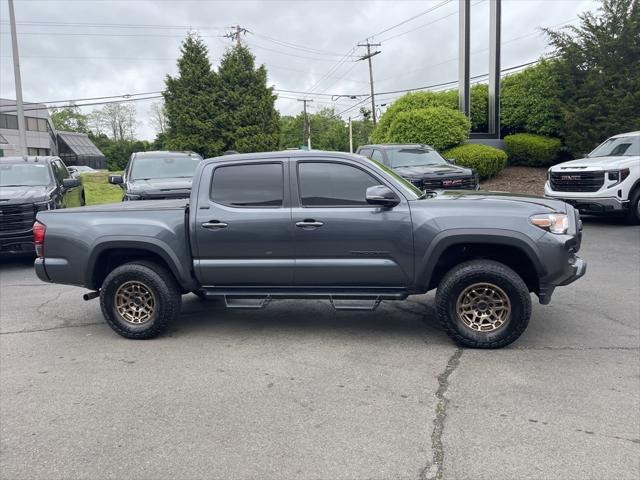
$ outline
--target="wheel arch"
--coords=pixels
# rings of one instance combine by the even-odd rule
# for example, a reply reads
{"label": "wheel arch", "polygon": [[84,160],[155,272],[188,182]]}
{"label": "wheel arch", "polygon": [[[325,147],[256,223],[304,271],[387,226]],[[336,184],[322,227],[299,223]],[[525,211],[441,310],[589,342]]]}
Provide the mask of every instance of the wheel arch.
{"label": "wheel arch", "polygon": [[95,290],[99,289],[104,279],[113,269],[121,265],[137,260],[151,261],[164,267],[173,275],[183,291],[189,291],[197,287],[196,282],[191,270],[191,260],[181,261],[169,247],[158,239],[148,237],[143,240],[136,236],[136,239],[106,239],[92,246],[88,262],[85,282],[88,287]]}
{"label": "wheel arch", "polygon": [[417,276],[417,284],[422,291],[427,291],[437,287],[440,281],[447,272],[456,265],[468,260],[482,258],[495,260],[508,266],[521,276],[531,291],[538,293],[539,285],[539,279],[545,275],[546,270],[540,259],[540,254],[536,245],[533,240],[519,232],[507,230],[487,229],[456,229],[442,232],[435,237],[416,268]]}

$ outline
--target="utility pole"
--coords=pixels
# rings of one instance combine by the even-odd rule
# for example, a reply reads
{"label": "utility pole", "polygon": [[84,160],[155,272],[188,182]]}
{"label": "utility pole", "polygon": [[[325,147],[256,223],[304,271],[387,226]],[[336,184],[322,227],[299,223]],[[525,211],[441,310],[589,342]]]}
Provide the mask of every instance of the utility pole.
{"label": "utility pole", "polygon": [[296,100],[303,102],[304,121],[303,130],[303,143],[307,144],[307,147],[310,151],[311,147],[311,132],[310,125],[307,112],[307,102],[313,102],[313,99],[308,99],[305,98]]}
{"label": "utility pole", "polygon": [[372,116],[373,126],[376,127],[376,118],[375,101],[374,86],[372,64],[371,58],[376,55],[380,54],[382,52],[378,50],[374,52],[371,52],[371,47],[378,47],[382,45],[380,43],[376,44],[371,44],[368,39],[366,44],[358,44],[358,46],[367,47],[367,54],[358,59],[359,61],[364,60],[368,60],[370,83],[371,96]]}
{"label": "utility pole", "polygon": [[353,137],[352,120],[350,116],[348,119],[349,137],[350,154],[351,153],[353,153]]}
{"label": "utility pole", "polygon": [[235,41],[238,47],[241,43],[241,35],[245,35],[249,31],[245,28],[243,28],[239,25],[235,25],[237,26],[230,27],[233,31],[228,33],[224,35],[224,37],[229,38]]}
{"label": "utility pole", "polygon": [[19,149],[23,156],[28,154],[26,138],[24,111],[23,104],[21,79],[20,70],[16,26],[13,0],[8,0],[9,8],[10,25],[12,44],[12,49],[16,97],[16,107],[18,120],[19,140]]}

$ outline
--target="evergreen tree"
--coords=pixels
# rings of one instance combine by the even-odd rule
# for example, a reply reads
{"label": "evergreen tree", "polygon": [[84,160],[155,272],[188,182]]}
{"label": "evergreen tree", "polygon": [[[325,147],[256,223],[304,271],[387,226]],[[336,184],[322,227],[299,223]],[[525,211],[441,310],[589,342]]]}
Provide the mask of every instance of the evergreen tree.
{"label": "evergreen tree", "polygon": [[575,155],[580,155],[588,152],[606,138],[614,134],[640,129],[640,3],[636,0],[603,0],[598,16],[589,12],[580,15],[580,25],[558,31],[546,30],[551,44],[561,56],[560,61],[555,63],[559,77],[561,104],[561,136],[569,149]]}
{"label": "evergreen tree", "polygon": [[202,39],[190,33],[181,45],[181,56],[178,60],[178,75],[174,77],[166,75],[166,89],[163,93],[168,124],[163,144],[166,148],[178,150],[193,150],[207,157],[219,155],[225,150],[221,129],[221,119],[216,109],[217,77],[213,71],[208,56],[208,50]]}
{"label": "evergreen tree", "polygon": [[267,72],[263,64],[255,69],[255,59],[247,47],[239,43],[225,51],[217,75],[216,103],[221,131],[222,150],[234,150],[240,152],[270,151],[278,148],[279,140],[279,116],[275,108],[275,96],[272,88],[267,86]]}

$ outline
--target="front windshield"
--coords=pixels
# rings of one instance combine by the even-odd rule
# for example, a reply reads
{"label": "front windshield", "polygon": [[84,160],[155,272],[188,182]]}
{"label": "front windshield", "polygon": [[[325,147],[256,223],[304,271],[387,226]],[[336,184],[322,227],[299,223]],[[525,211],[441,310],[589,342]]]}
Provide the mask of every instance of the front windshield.
{"label": "front windshield", "polygon": [[623,137],[609,138],[589,154],[589,157],[623,156],[635,156],[640,155],[640,136],[629,136]]}
{"label": "front windshield", "polygon": [[406,148],[388,149],[387,152],[391,168],[395,168],[416,166],[439,165],[446,165],[447,161],[437,152],[435,150],[419,147],[404,147]]}
{"label": "front windshield", "polygon": [[199,156],[194,155],[192,156],[183,155],[171,157],[139,157],[134,160],[129,177],[134,180],[166,179],[169,178],[192,178],[196,168],[201,159]]}
{"label": "front windshield", "polygon": [[0,187],[27,186],[44,186],[51,183],[51,178],[47,164],[25,163],[10,163],[8,164],[0,164]]}
{"label": "front windshield", "polygon": [[423,192],[408,181],[396,173],[391,169],[387,167],[379,162],[371,159],[367,157],[363,157],[369,162],[372,167],[392,177],[397,181],[396,185],[401,188],[406,195],[411,199],[417,199],[423,196]]}

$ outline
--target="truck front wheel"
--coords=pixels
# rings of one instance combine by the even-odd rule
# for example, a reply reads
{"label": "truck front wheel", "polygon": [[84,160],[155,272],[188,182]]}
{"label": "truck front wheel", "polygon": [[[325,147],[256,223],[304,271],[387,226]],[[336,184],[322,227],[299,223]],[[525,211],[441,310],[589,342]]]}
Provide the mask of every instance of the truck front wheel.
{"label": "truck front wheel", "polygon": [[528,288],[519,275],[504,264],[490,260],[473,260],[456,266],[446,274],[438,287],[436,295],[436,308],[440,323],[451,338],[461,346],[476,348],[501,348],[515,341],[526,330],[531,314],[531,300]]}
{"label": "truck front wheel", "polygon": [[132,339],[147,339],[155,337],[164,331],[170,323],[178,318],[181,305],[181,295],[177,284],[171,273],[156,263],[141,261],[125,264],[114,269],[104,280],[100,293],[100,303],[103,314],[110,327],[121,336]]}

